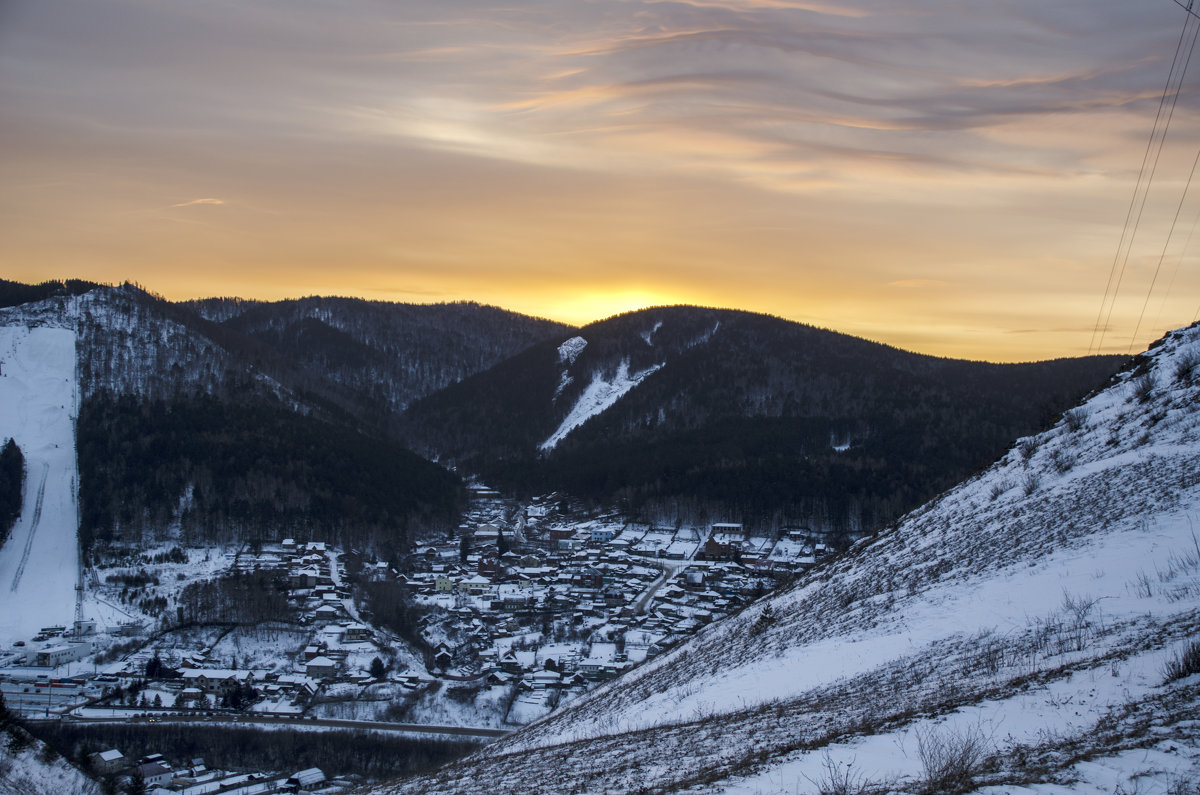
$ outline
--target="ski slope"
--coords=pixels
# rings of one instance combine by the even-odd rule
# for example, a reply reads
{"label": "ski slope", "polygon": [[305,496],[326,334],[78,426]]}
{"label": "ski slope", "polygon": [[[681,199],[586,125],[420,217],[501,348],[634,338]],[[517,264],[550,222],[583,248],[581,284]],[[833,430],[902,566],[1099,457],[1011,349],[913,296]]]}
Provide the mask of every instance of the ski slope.
{"label": "ski slope", "polygon": [[74,422],[77,412],[75,332],[63,328],[0,326],[0,440],[13,437],[25,456],[26,474],[22,513],[0,553],[0,643],[6,644],[35,635],[42,626],[71,625],[74,615],[79,559],[77,538],[76,461]]}

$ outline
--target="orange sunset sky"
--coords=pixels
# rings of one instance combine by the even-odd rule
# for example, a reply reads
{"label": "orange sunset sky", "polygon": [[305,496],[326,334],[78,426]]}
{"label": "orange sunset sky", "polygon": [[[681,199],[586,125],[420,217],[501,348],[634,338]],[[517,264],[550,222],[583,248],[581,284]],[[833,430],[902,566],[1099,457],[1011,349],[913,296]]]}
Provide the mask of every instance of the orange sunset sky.
{"label": "orange sunset sky", "polygon": [[[1081,355],[1095,349],[1097,320],[1144,154],[1187,14],[1172,0],[845,0],[552,0],[410,2],[377,0],[0,0],[0,274],[23,282],[72,277],[108,282],[133,280],[171,299],[224,295],[272,299],[325,293],[411,303],[470,299],[579,324],[649,304],[694,303],[766,312],[928,353],[1005,361]],[[1104,352],[1135,350],[1200,313],[1199,199],[1184,192],[1200,140],[1196,79],[1187,75],[1104,334]]]}

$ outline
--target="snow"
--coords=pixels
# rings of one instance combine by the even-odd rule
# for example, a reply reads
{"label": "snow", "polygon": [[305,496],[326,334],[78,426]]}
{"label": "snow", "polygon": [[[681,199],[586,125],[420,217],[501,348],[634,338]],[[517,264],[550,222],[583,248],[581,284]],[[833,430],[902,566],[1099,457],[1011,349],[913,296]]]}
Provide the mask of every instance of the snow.
{"label": "snow", "polygon": [[573,430],[614,405],[617,401],[648,376],[660,369],[662,365],[657,365],[636,373],[630,373],[628,358],[622,360],[611,380],[607,380],[602,372],[596,372],[591,383],[585,389],[555,432],[539,446],[540,451],[550,451]]}
{"label": "snow", "polygon": [[[1200,617],[1200,377],[1181,377],[1179,362],[1200,353],[1200,326],[1170,335],[1139,366],[1087,401],[1078,415],[1019,445],[987,471],[908,515],[896,525],[801,577],[796,586],[703,629],[692,639],[489,747],[446,774],[405,784],[404,790],[471,791],[460,784],[515,793],[535,770],[571,758],[569,788],[587,791],[829,792],[829,770],[846,772],[881,791],[940,791],[923,780],[922,743],[972,736],[991,763],[976,774],[984,792],[1191,792],[1200,781],[1200,675],[1164,683],[1164,667],[1195,634]],[[1133,379],[1146,370],[1155,385],[1149,398],[1140,397]]]}
{"label": "snow", "polygon": [[0,644],[28,638],[47,625],[70,626],[74,616],[79,560],[77,537],[76,466],[74,422],[77,412],[75,333],[62,328],[0,326],[0,437],[15,439],[25,457],[26,481],[22,512],[0,554],[0,590],[6,605],[21,605],[21,609],[0,610]]}
{"label": "snow", "polygon": [[563,342],[558,348],[558,359],[559,363],[573,364],[588,344],[587,340],[580,336],[575,336]]}
{"label": "snow", "polygon": [[38,740],[32,740],[28,746],[15,752],[9,748],[9,738],[4,732],[0,733],[0,795],[59,795],[63,793],[73,793],[79,795],[97,795],[101,790],[97,783],[86,778],[60,757],[48,762],[45,744]]}
{"label": "snow", "polygon": [[663,321],[658,320],[650,330],[642,332],[640,336],[648,346],[653,344],[653,336],[663,327]]}

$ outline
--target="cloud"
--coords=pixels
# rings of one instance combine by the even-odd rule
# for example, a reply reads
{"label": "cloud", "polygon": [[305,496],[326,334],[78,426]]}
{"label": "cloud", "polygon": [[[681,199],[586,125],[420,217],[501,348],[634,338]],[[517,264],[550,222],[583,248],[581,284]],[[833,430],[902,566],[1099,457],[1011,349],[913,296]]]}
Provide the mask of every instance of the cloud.
{"label": "cloud", "polygon": [[[417,296],[486,297],[509,304],[538,285],[615,292],[650,277],[659,293],[800,314],[831,306],[822,322],[838,328],[847,316],[833,296],[870,293],[896,312],[886,323],[937,316],[967,287],[984,296],[1010,295],[987,329],[1083,327],[1093,320],[1115,241],[1182,18],[1174,5],[1108,0],[1010,0],[993,4],[930,0],[627,0],[601,3],[471,0],[423,3],[353,0],[328,5],[262,0],[236,9],[229,3],[163,3],[159,0],[2,0],[0,79],[0,176],[13,189],[0,196],[0,213],[14,221],[0,243],[0,261],[110,263],[94,280],[157,282],[152,273],[119,270],[144,259],[147,269],[188,254],[189,272],[203,285],[260,275],[274,290],[368,292],[392,284]],[[1183,97],[1171,130],[1176,141],[1200,130],[1195,96]],[[146,214],[146,209],[225,205],[233,195],[237,211]],[[1017,292],[1054,295],[1056,307],[1035,307]],[[974,315],[942,324],[958,335],[980,319]],[[1167,153],[1159,174],[1186,174],[1180,166]],[[819,282],[820,300],[798,303]],[[921,343],[941,332],[926,324]]]}
{"label": "cloud", "polygon": [[218,198],[198,198],[191,200],[171,205],[171,207],[180,208],[193,206],[214,205],[223,205],[227,202]]}

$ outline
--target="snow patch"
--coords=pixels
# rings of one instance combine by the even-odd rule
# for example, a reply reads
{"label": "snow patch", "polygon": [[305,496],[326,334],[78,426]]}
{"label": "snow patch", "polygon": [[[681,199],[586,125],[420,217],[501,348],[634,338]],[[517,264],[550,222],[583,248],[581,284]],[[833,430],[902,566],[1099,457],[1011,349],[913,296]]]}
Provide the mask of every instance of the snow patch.
{"label": "snow patch", "polygon": [[556,388],[554,394],[553,399],[555,402],[565,389],[575,380],[570,376],[568,371],[564,369],[561,374],[559,383]]}
{"label": "snow patch", "polygon": [[573,364],[579,356],[588,345],[587,340],[580,336],[576,336],[565,341],[558,347],[558,359],[559,363]]}
{"label": "snow patch", "polygon": [[571,410],[555,432],[539,446],[540,450],[547,451],[552,449],[573,430],[591,418],[608,409],[636,385],[663,366],[659,364],[637,373],[629,373],[629,359],[623,359],[611,381],[606,380],[602,373],[596,372],[591,383],[585,389]]}
{"label": "snow patch", "polygon": [[648,346],[653,344],[652,340],[654,335],[660,330],[663,325],[663,321],[662,320],[656,322],[652,329],[641,333],[641,336]]}

